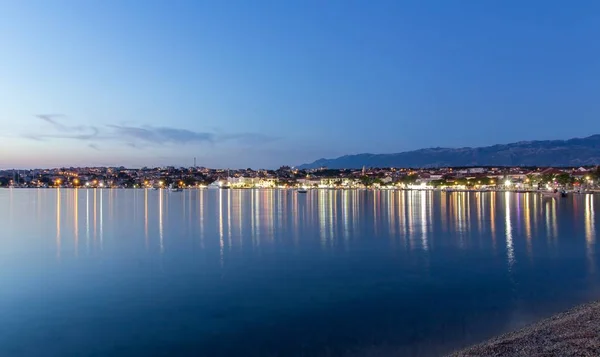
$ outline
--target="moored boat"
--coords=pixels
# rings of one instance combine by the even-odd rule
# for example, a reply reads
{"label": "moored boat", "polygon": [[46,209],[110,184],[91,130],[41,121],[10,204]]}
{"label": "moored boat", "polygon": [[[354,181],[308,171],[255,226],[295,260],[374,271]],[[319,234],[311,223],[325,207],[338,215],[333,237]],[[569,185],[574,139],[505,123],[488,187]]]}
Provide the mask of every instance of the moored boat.
{"label": "moored boat", "polygon": [[556,189],[552,191],[546,191],[540,192],[542,197],[554,198],[563,197],[567,197],[567,192],[564,190],[558,190]]}
{"label": "moored boat", "polygon": [[181,192],[184,190],[180,187],[176,186],[175,187],[172,183],[169,187],[169,191],[174,192]]}

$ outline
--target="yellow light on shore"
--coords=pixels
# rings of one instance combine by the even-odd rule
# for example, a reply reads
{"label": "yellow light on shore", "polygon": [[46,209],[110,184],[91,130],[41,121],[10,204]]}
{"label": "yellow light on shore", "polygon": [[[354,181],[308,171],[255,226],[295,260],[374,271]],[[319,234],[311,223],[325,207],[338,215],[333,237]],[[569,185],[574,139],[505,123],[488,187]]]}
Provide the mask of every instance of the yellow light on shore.
{"label": "yellow light on shore", "polygon": [[73,184],[78,185],[79,183],[79,179],[74,179],[73,182]]}
{"label": "yellow light on shore", "polygon": [[510,180],[506,180],[505,182],[505,186],[511,186],[512,182]]}

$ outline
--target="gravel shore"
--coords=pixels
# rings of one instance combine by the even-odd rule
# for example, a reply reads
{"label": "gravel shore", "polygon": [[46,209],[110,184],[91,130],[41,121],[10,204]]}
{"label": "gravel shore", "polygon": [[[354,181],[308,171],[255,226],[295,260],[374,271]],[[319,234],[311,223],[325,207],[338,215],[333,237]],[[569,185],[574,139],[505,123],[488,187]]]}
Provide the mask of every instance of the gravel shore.
{"label": "gravel shore", "polygon": [[481,357],[504,356],[542,356],[546,357],[555,356],[600,356],[600,301],[579,306],[575,308],[519,330],[505,334],[488,341],[454,353],[450,357],[468,357],[476,356]]}

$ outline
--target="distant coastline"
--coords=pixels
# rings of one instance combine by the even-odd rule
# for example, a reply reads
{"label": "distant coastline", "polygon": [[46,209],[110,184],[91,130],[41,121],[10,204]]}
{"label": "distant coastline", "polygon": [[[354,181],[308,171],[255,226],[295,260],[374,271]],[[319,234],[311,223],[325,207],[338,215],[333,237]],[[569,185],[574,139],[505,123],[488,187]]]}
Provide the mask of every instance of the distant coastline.
{"label": "distant coastline", "polygon": [[435,190],[475,192],[502,191],[530,192],[564,190],[578,193],[591,192],[600,188],[600,167],[584,166],[569,168],[536,167],[532,168],[518,167],[484,167],[421,169],[386,167],[387,168],[337,169],[322,168],[305,170],[282,165],[278,170],[258,170],[246,169],[228,170],[199,167],[180,168],[170,167],[131,169],[120,167],[92,167],[24,170],[8,170],[0,171],[0,187],[45,188],[49,187],[78,188],[152,188],[197,189],[214,187],[248,189],[252,188],[307,189],[375,189],[398,190]]}
{"label": "distant coastline", "polygon": [[[349,188],[319,187],[306,189],[306,191],[314,190],[318,191],[322,190],[329,191],[360,190],[365,191],[425,191],[451,193],[489,193],[493,192],[526,193],[546,193],[546,190],[518,190],[506,188],[482,189],[450,189],[428,188],[421,189],[388,187],[378,188],[364,188],[359,187]],[[15,187],[8,186],[0,188],[9,189],[79,189],[83,190],[102,189],[109,190],[113,189],[122,190],[133,190],[154,189],[150,187],[73,187],[56,187],[52,186],[46,187]],[[228,189],[241,190],[284,190],[295,191],[299,189],[298,187],[242,187],[230,188]],[[591,189],[583,191],[577,191],[570,190],[565,193],[582,194],[596,194],[600,193],[600,189]],[[202,190],[219,189],[219,187],[212,187],[204,186],[202,187],[184,187],[180,190]],[[170,190],[166,187],[161,187],[156,189]]]}

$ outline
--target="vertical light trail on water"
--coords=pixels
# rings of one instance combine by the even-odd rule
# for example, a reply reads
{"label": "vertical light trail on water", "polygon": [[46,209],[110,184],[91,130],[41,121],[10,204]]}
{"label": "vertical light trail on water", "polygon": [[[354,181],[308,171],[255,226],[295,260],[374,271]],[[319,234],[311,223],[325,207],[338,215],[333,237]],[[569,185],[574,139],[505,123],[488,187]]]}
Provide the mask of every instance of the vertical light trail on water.
{"label": "vertical light trail on water", "polygon": [[515,261],[514,252],[512,230],[512,224],[511,219],[510,208],[511,192],[505,192],[505,222],[506,236],[507,256],[509,268],[511,271]]}
{"label": "vertical light trail on water", "polygon": [[396,228],[395,226],[396,222],[395,218],[395,191],[386,191],[387,213],[388,229],[393,242],[395,242],[395,238]]}
{"label": "vertical light trail on water", "polygon": [[[299,234],[300,230],[299,223],[300,210],[299,206],[298,195],[296,194],[292,195],[291,204],[291,210],[293,217],[293,222],[292,222],[294,229],[294,243],[298,245]],[[306,205],[306,200],[305,198],[304,204]],[[306,195],[308,196],[308,192]]]}
{"label": "vertical light trail on water", "polygon": [[447,213],[448,215],[447,203],[448,197],[446,192],[442,192],[440,195],[441,199],[441,218],[442,232],[446,232],[448,228],[448,224]]}
{"label": "vertical light trail on water", "polygon": [[496,237],[496,210],[495,212],[496,204],[496,192],[492,192],[490,198],[490,226],[492,238],[492,243],[494,251],[496,251],[497,246]]}
{"label": "vertical light trail on water", "polygon": [[480,238],[482,234],[483,217],[482,214],[482,205],[483,193],[479,192],[475,194],[476,202],[476,207],[477,225],[477,229],[479,236]]}
{"label": "vertical light trail on water", "polygon": [[378,219],[377,201],[378,193],[380,191],[373,191],[373,196],[372,194],[373,200],[373,210],[374,222],[373,226],[374,228],[374,232],[375,236],[377,236],[378,230],[378,224],[379,226]]}
{"label": "vertical light trail on water", "polygon": [[252,246],[255,247],[255,233],[256,235],[255,228],[255,214],[254,216],[255,205],[254,190],[251,190],[250,193],[251,198],[250,209],[251,236]]}
{"label": "vertical light trail on water", "polygon": [[231,194],[231,189],[227,191],[227,219],[228,247],[230,251],[232,249],[232,245],[231,220],[232,203]]}
{"label": "vertical light trail on water", "polygon": [[337,219],[337,190],[334,196],[334,192],[330,190],[329,193],[328,203],[329,205],[329,224],[328,222],[329,228],[329,240],[330,246],[333,246],[335,237],[334,234],[334,215]]}
{"label": "vertical light trail on water", "polygon": [[204,197],[204,190],[200,190],[199,192],[198,190],[199,213],[200,217],[199,221],[200,229],[200,244],[202,249],[204,249]]}
{"label": "vertical light trail on water", "polygon": [[536,235],[538,231],[539,233],[538,220],[538,201],[537,196],[533,196],[535,197],[533,200],[533,229],[532,234]]}
{"label": "vertical light trail on water", "polygon": [[421,237],[422,243],[422,247],[424,251],[428,251],[427,222],[427,194],[425,191],[421,191],[420,203],[421,227],[422,239]]}
{"label": "vertical light trail on water", "polygon": [[411,251],[414,249],[414,211],[413,213],[414,206],[413,195],[413,191],[407,191],[407,209],[408,207],[407,219],[408,237],[409,247]]}
{"label": "vertical light trail on water", "polygon": [[590,274],[594,274],[595,270],[595,254],[594,250],[596,237],[595,226],[594,196],[591,194],[587,194],[585,200],[585,225],[586,247],[587,259],[588,257]]}
{"label": "vertical light trail on water", "polygon": [[470,200],[471,196],[470,193],[463,193],[463,203],[465,215],[465,220],[466,230],[470,232],[471,226],[471,213]]}
{"label": "vertical light trail on water", "polygon": [[96,244],[97,230],[97,190],[95,187],[93,193],[94,194],[93,201],[93,213],[94,217],[93,221],[94,229],[94,248]]}
{"label": "vertical light trail on water", "polygon": [[558,223],[556,205],[556,199],[553,199],[552,202],[552,222],[553,236],[555,240],[558,238],[558,229],[557,225]]}
{"label": "vertical light trail on water", "polygon": [[159,247],[161,255],[164,251],[164,246],[163,225],[163,190],[161,187],[159,190]]}
{"label": "vertical light trail on water", "polygon": [[78,189],[74,189],[74,230],[75,256],[78,256],[79,236],[79,229],[78,210],[78,194],[79,190]]}
{"label": "vertical light trail on water", "polygon": [[255,243],[257,247],[260,247],[261,241],[261,229],[262,227],[260,217],[261,200],[261,196],[257,190],[253,190],[253,193],[256,198],[254,202],[254,208],[253,208],[255,227],[255,239],[256,243]]}
{"label": "vertical light trail on water", "polygon": [[545,223],[547,236],[548,240],[550,240],[552,235],[552,232],[550,226],[551,226],[550,221],[550,207],[549,209],[550,203],[548,202],[546,202],[545,207]]}
{"label": "vertical light trail on water", "polygon": [[525,226],[525,234],[527,242],[527,250],[529,258],[532,259],[532,241],[531,222],[530,215],[531,217],[530,198],[531,193],[526,193],[525,196],[525,207],[524,212],[525,218],[524,216]]}
{"label": "vertical light trail on water", "polygon": [[148,190],[146,187],[144,190],[144,223],[145,243],[145,247],[147,251],[149,247],[148,220]]}
{"label": "vertical light trail on water", "polygon": [[240,250],[243,246],[243,229],[242,225],[243,225],[242,215],[243,211],[242,196],[242,190],[238,190],[236,191],[235,202],[235,207],[237,208],[236,213],[237,211],[237,226],[239,237]]}
{"label": "vertical light trail on water", "polygon": [[103,250],[103,191],[104,190],[100,189],[100,198],[99,217],[100,215],[99,222],[99,233],[100,245],[100,249]]}
{"label": "vertical light trail on water", "polygon": [[320,238],[321,248],[325,248],[327,243],[326,218],[326,205],[325,192],[322,190],[318,190],[318,210]]}
{"label": "vertical light trail on water", "polygon": [[[427,198],[428,218],[428,233],[432,233],[433,231],[434,226],[433,221],[434,217],[433,212],[434,200],[432,191],[427,191]],[[428,247],[432,247],[432,243],[431,241],[430,243],[428,239]]]}
{"label": "vertical light trail on water", "polygon": [[343,229],[343,234],[344,240],[347,244],[349,237],[349,230],[350,232],[349,223],[349,216],[350,204],[349,191],[347,190],[343,190],[342,197],[342,203]]}
{"label": "vertical light trail on water", "polygon": [[57,255],[57,259],[61,260],[60,259],[61,251],[61,221],[60,223],[61,217],[61,203],[60,188],[56,188],[56,237]]}
{"label": "vertical light trail on water", "polygon": [[223,191],[221,188],[219,191],[219,241],[220,261],[221,267],[223,267],[224,261],[224,243],[223,222]]}
{"label": "vertical light trail on water", "polygon": [[352,223],[353,231],[357,233],[359,226],[359,205],[360,199],[359,192],[355,190],[353,190],[352,195]]}
{"label": "vertical light trail on water", "polygon": [[89,189],[86,189],[86,251],[89,255],[89,250],[90,244],[89,246],[90,240],[90,225],[89,218],[90,214],[89,209]]}

